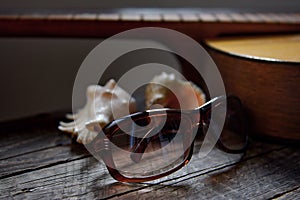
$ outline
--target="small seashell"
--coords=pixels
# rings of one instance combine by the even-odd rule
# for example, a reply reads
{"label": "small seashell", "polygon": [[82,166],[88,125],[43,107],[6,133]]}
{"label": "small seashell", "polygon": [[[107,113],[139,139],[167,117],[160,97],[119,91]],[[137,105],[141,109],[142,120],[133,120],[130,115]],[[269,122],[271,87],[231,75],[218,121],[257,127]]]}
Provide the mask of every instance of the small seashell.
{"label": "small seashell", "polygon": [[145,96],[146,109],[151,109],[151,107],[158,104],[162,107],[178,109],[193,109],[200,106],[205,103],[206,99],[204,92],[196,85],[189,81],[184,81],[180,79],[176,78],[174,74],[168,74],[164,72],[163,73],[154,77],[146,87]]}
{"label": "small seashell", "polygon": [[77,142],[81,143],[86,144],[90,142],[97,136],[97,132],[107,124],[115,118],[119,118],[135,111],[136,107],[135,99],[129,95],[126,91],[119,87],[113,79],[112,79],[107,82],[105,86],[94,85],[88,86],[86,95],[87,97],[87,102],[85,106],[75,114],[67,114],[66,118],[74,120],[74,121],[68,123],[64,122],[60,122],[60,126],[58,128],[63,131],[71,133],[73,136],[77,136]]}

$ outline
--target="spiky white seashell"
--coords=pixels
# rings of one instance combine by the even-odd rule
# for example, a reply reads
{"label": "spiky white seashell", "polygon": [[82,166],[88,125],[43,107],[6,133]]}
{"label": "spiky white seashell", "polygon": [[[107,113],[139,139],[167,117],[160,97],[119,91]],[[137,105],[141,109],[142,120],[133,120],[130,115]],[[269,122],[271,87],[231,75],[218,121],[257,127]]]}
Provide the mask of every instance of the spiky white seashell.
{"label": "spiky white seashell", "polygon": [[58,128],[63,131],[71,133],[73,136],[77,136],[77,142],[81,143],[86,144],[92,141],[96,136],[99,128],[103,128],[107,124],[115,118],[119,118],[135,111],[136,107],[135,99],[129,95],[126,91],[119,87],[113,79],[112,79],[107,82],[105,86],[93,85],[89,86],[86,93],[87,101],[84,107],[75,114],[67,114],[66,118],[74,120],[74,121],[68,123],[64,122],[60,122],[60,126]]}
{"label": "spiky white seashell", "polygon": [[164,72],[163,73],[154,77],[147,86],[145,93],[145,98],[146,108],[149,109],[154,105],[160,105],[160,107],[172,108],[177,109],[193,109],[200,106],[205,103],[206,99],[204,92],[196,85],[189,81],[184,81],[180,79],[176,78],[175,74],[168,74]]}

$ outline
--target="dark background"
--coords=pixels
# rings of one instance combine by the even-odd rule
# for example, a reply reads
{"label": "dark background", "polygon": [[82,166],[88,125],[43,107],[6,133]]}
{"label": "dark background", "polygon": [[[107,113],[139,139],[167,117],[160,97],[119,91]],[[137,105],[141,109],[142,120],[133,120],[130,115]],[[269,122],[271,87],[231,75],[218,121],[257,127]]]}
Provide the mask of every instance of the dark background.
{"label": "dark background", "polygon": [[[0,38],[0,92],[1,96],[0,111],[0,121],[17,118],[39,113],[51,112],[56,110],[71,109],[71,98],[73,82],[78,68],[85,57],[102,39],[67,38],[8,38]],[[292,0],[270,0],[266,1],[258,0],[251,0],[243,1],[235,0],[185,1],[174,0],[154,1],[143,1],[133,0],[120,1],[112,0],[108,1],[96,0],[24,0],[2,0],[0,3],[0,13],[17,13],[55,11],[96,11],[105,8],[138,7],[198,7],[207,9],[212,8],[221,8],[240,9],[253,11],[278,12],[294,12],[299,11],[300,5],[300,1]]]}
{"label": "dark background", "polygon": [[32,10],[34,11],[42,9],[46,10],[49,9],[88,9],[86,10],[94,9],[109,8],[132,7],[186,7],[217,8],[231,8],[246,9],[262,11],[299,11],[300,1],[298,0],[183,0],[185,1],[179,0],[143,0],[145,1],[137,0],[111,0],[107,1],[101,0],[25,0],[1,0],[0,3],[1,10],[20,10],[18,11]]}

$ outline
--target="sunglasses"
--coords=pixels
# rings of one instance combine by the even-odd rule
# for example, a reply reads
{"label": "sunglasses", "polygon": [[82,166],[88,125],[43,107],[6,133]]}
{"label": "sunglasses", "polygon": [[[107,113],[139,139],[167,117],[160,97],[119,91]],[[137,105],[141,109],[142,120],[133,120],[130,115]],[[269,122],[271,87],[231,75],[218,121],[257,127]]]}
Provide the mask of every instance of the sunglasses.
{"label": "sunglasses", "polygon": [[248,136],[245,129],[245,123],[242,105],[240,99],[234,96],[221,96],[212,99],[200,107],[192,110],[162,109],[158,109],[135,113],[118,119],[111,122],[103,128],[92,142],[85,146],[95,158],[103,160],[111,176],[115,179],[121,182],[145,182],[161,178],[170,174],[178,170],[187,164],[191,159],[196,135],[200,135],[204,143],[206,137],[216,141],[212,145],[225,152],[235,154],[244,153],[246,149],[248,140]]}

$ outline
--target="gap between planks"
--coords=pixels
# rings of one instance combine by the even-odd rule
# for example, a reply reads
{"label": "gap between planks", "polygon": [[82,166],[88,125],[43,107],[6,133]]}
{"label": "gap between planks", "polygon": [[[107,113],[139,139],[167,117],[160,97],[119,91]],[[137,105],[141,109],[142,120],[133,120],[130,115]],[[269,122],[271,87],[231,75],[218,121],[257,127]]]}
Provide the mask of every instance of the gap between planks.
{"label": "gap between planks", "polygon": [[[295,193],[298,193],[299,198],[300,196],[300,186],[296,187],[290,190],[274,195],[271,199],[270,197],[270,200],[274,200],[277,199],[275,200],[284,199],[292,199],[292,195]],[[293,199],[296,199],[294,196]]]}

